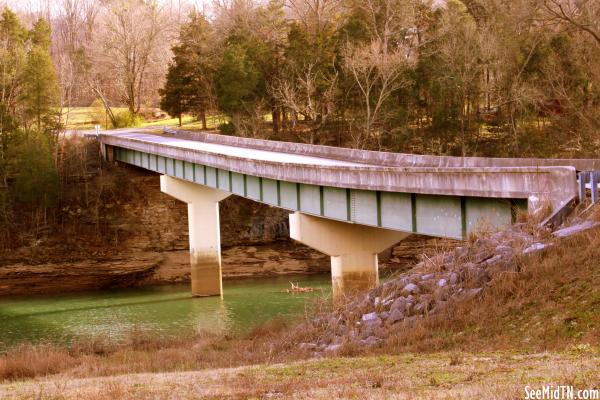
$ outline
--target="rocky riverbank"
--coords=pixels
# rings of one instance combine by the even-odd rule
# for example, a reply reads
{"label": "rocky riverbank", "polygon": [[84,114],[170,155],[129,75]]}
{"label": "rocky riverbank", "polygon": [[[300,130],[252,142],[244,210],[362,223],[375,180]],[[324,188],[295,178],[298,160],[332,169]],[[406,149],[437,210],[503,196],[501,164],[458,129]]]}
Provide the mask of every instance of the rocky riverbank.
{"label": "rocky riverbank", "polygon": [[301,348],[312,352],[317,356],[330,352],[343,351],[344,347],[367,346],[379,346],[399,332],[412,330],[416,323],[428,318],[451,318],[464,302],[479,298],[490,286],[499,284],[509,276],[518,274],[524,259],[541,253],[556,246],[564,239],[597,227],[600,223],[595,220],[577,219],[567,226],[552,232],[523,223],[517,224],[507,230],[484,236],[433,257],[425,259],[409,271],[401,274],[333,312],[309,323],[314,331],[323,332],[314,342],[300,344]]}
{"label": "rocky riverbank", "polygon": [[[112,258],[35,264],[17,263],[0,267],[0,295],[23,295],[96,290],[110,288],[142,286],[186,282],[190,280],[189,256],[186,249],[167,252],[140,252],[120,255]],[[289,242],[277,242],[266,245],[246,246],[232,246],[223,250],[223,278],[228,279],[284,275],[324,273],[329,271],[329,258],[305,247]]]}
{"label": "rocky riverbank", "polygon": [[[115,255],[99,252],[88,257],[74,260],[67,256],[63,262],[57,255],[46,262],[37,258],[29,262],[25,259],[0,266],[0,295],[23,295],[96,290],[100,289],[154,285],[187,282],[190,278],[189,255],[187,249],[175,249],[167,251],[143,251],[125,252]],[[228,279],[329,273],[330,269],[329,257],[300,244],[287,240],[280,240],[269,243],[246,246],[237,245],[223,247],[222,254],[223,278]],[[424,255],[433,254],[442,246],[448,246],[453,242],[414,236],[391,249],[380,256],[380,269],[384,275],[407,268]]]}

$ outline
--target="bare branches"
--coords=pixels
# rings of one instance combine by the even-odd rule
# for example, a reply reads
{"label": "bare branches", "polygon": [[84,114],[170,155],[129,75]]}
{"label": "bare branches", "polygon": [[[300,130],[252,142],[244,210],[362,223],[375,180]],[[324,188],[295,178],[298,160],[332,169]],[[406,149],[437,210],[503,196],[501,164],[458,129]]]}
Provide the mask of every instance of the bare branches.
{"label": "bare branches", "polygon": [[588,34],[595,40],[596,44],[600,46],[600,4],[595,0],[584,0],[575,2],[571,0],[544,0],[544,7],[550,16],[557,21],[565,23],[572,27]]}
{"label": "bare branches", "polygon": [[342,3],[340,0],[288,0],[288,6],[291,11],[294,18],[302,23],[305,30],[316,36],[317,36],[328,30],[336,20],[335,16],[341,11]]}
{"label": "bare branches", "polygon": [[374,39],[371,43],[360,47],[347,46],[344,68],[349,71],[362,96],[361,101],[364,107],[364,115],[360,115],[364,120],[364,127],[353,137],[356,147],[364,147],[369,139],[374,136],[379,142],[381,133],[375,128],[383,117],[383,107],[385,103],[395,91],[407,85],[410,81],[402,75],[412,63],[407,54],[407,49],[399,46],[389,50],[381,39]]}
{"label": "bare branches", "polygon": [[[314,143],[316,133],[327,121],[330,116],[335,112],[336,94],[338,79],[338,73],[330,76],[325,74],[316,67],[314,63],[308,63],[301,69],[296,69],[292,72],[284,79],[277,79],[270,89],[273,96],[280,104],[293,112],[293,115],[300,114],[311,126],[311,134],[309,139],[309,143]],[[297,122],[294,117],[293,122]]]}

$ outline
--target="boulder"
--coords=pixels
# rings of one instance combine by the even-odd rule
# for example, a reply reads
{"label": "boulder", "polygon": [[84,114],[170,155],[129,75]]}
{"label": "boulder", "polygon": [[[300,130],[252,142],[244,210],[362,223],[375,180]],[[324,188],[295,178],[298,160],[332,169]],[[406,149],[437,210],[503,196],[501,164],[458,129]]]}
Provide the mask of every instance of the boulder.
{"label": "boulder", "polygon": [[503,255],[497,254],[492,257],[486,260],[485,263],[489,265],[492,265],[502,260],[502,256]]}
{"label": "boulder", "polygon": [[327,346],[324,348],[325,353],[334,353],[338,351],[342,346],[341,344],[331,344]]}
{"label": "boulder", "polygon": [[498,245],[495,250],[497,254],[503,255],[512,254],[513,252],[513,248],[509,246],[505,245]]}
{"label": "boulder", "polygon": [[361,318],[361,319],[363,322],[367,322],[375,320],[379,317],[378,316],[377,312],[370,312],[372,313],[363,314]]}
{"label": "boulder", "polygon": [[301,343],[298,345],[299,349],[307,351],[313,351],[317,349],[317,344],[313,343]]}
{"label": "boulder", "polygon": [[408,298],[404,297],[399,297],[399,298],[395,300],[393,304],[391,305],[390,310],[392,312],[396,310],[400,312],[405,312],[409,307],[410,309],[411,302]]}
{"label": "boulder", "polygon": [[396,309],[392,311],[387,319],[387,323],[390,325],[402,320],[405,316],[404,313],[397,309]]}
{"label": "boulder", "polygon": [[542,250],[548,247],[548,245],[543,243],[537,242],[529,246],[523,250],[523,254],[528,254],[537,252]]}
{"label": "boulder", "polygon": [[423,281],[429,280],[433,278],[434,278],[435,274],[432,273],[428,274],[422,275],[420,279]]}
{"label": "boulder", "polygon": [[585,221],[585,222],[568,227],[553,232],[553,236],[560,238],[567,237],[584,231],[590,229],[599,225],[600,223],[595,221]]}
{"label": "boulder", "polygon": [[411,294],[418,294],[420,291],[419,287],[415,284],[413,283],[409,283],[403,287],[403,292]]}
{"label": "boulder", "polygon": [[360,341],[363,345],[371,347],[374,346],[378,345],[381,341],[381,339],[380,339],[375,336],[372,335],[368,337],[367,338]]}
{"label": "boulder", "polygon": [[458,283],[459,281],[459,276],[456,272],[452,272],[449,277],[449,283],[453,285]]}

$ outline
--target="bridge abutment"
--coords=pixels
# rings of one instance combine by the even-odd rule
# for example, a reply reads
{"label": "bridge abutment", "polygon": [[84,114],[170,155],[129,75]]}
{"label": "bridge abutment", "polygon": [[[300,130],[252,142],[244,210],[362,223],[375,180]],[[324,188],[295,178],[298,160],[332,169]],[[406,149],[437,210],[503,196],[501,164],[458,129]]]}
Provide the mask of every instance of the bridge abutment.
{"label": "bridge abutment", "polygon": [[377,285],[379,281],[378,270],[378,254],[407,237],[409,233],[354,224],[311,216],[297,212],[290,215],[290,236],[294,239],[331,257],[331,268],[333,291],[333,296],[336,300],[355,293],[367,291]]}
{"label": "bridge abutment", "polygon": [[192,296],[211,296],[222,295],[222,284],[220,238],[219,209],[219,202],[231,194],[225,192],[167,176],[163,174],[160,178],[161,191],[188,204],[189,245],[190,249],[191,279],[191,288]]}

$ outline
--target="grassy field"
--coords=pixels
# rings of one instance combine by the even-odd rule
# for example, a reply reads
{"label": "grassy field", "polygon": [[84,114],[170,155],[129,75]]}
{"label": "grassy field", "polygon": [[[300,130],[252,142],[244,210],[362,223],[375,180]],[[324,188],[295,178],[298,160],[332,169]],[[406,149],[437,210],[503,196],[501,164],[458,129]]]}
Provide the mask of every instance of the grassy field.
{"label": "grassy field", "polygon": [[389,355],[349,358],[327,358],[283,364],[265,365],[171,373],[129,374],[100,378],[78,378],[56,377],[46,380],[5,384],[0,386],[0,398],[29,399],[95,399],[99,400],[152,398],[157,399],[194,399],[198,398],[217,399],[225,398],[246,399],[280,398],[317,399],[329,400],[334,398],[371,399],[510,399],[525,398],[525,387],[539,388],[543,385],[571,385],[578,389],[596,388],[600,379],[600,355],[596,352],[575,350],[570,352],[529,354],[487,353],[469,354],[447,353]]}
{"label": "grassy field", "polygon": [[[62,113],[63,122],[66,124],[66,129],[73,130],[85,130],[94,129],[95,120],[100,119],[100,124],[102,129],[106,129],[106,119],[103,112],[93,107],[72,107],[72,108],[63,108]],[[142,121],[140,127],[178,127],[179,123],[179,119],[167,117],[165,118],[152,119]],[[187,130],[201,130],[201,123],[192,116],[188,115],[184,115],[182,119],[182,126]],[[218,115],[209,115],[207,118],[207,129],[217,129],[218,125],[226,121],[225,117]],[[126,107],[113,107],[113,112],[117,113],[127,111]]]}

